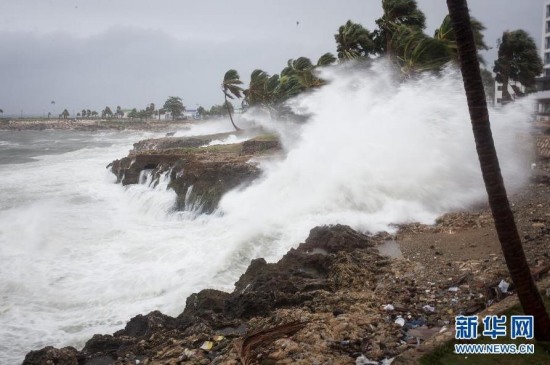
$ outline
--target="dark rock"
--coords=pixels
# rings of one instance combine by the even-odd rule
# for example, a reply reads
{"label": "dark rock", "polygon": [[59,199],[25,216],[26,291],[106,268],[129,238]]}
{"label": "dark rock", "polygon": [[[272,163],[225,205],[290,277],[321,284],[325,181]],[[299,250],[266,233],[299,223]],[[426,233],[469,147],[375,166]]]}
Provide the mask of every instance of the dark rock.
{"label": "dark rock", "polygon": [[141,172],[145,170],[153,170],[164,164],[165,166],[170,165],[179,159],[179,156],[172,155],[150,154],[145,155],[137,155],[129,157],[125,157],[119,160],[115,160],[110,164],[111,170],[117,177],[117,183],[122,183],[122,185],[137,184],[139,183],[139,177]]}
{"label": "dark rock", "polygon": [[240,186],[246,186],[260,175],[260,171],[255,165],[251,164],[244,160],[240,159],[216,161],[202,160],[198,160],[191,158],[180,159],[172,165],[171,181],[169,185],[177,194],[176,207],[179,210],[192,210],[207,213],[213,212],[216,208],[223,195],[227,192]]}
{"label": "dark rock", "polygon": [[[269,315],[275,309],[296,307],[309,308],[311,313],[324,307],[316,307],[320,298],[330,298],[334,293],[353,288],[364,290],[374,290],[374,275],[378,274],[387,260],[380,256],[368,237],[345,226],[337,225],[313,228],[305,242],[290,251],[276,263],[268,263],[262,258],[253,260],[246,271],[235,284],[233,294],[211,289],[203,290],[190,296],[187,300],[184,312],[174,319],[157,311],[133,317],[123,329],[112,335],[94,335],[79,353],[74,349],[65,356],[69,362],[59,364],[84,365],[104,365],[112,363],[127,363],[126,359],[152,359],[154,363],[176,363],[186,357],[209,361],[205,356],[212,358],[226,354],[233,346],[225,337],[243,336],[249,329],[248,319],[258,316]],[[49,347],[42,350],[42,354],[28,353],[26,364],[33,365],[47,354],[51,357],[63,351]],[[336,316],[348,315],[350,307],[335,302],[329,305]],[[205,354],[200,348],[205,341],[215,341],[215,346]],[[350,347],[350,353],[360,351],[360,341]]]}
{"label": "dark rock", "polygon": [[251,139],[246,141],[242,143],[242,149],[241,154],[254,154],[263,152],[271,150],[277,150],[281,148],[280,142],[276,139],[268,140],[255,139]]}
{"label": "dark rock", "polygon": [[210,213],[215,210],[222,196],[228,191],[248,184],[260,175],[260,171],[256,165],[249,162],[251,154],[259,153],[276,148],[278,141],[251,141],[253,146],[243,152],[245,143],[241,144],[214,146],[206,148],[199,148],[215,137],[220,138],[219,134],[213,136],[178,138],[166,138],[147,140],[136,143],[128,156],[113,162],[107,166],[117,177],[117,182],[127,185],[140,183],[140,176],[143,171],[150,170],[153,175],[154,181],[158,181],[161,175],[170,171],[169,186],[176,192],[177,196],[175,208],[179,210],[191,210],[202,213]]}
{"label": "dark rock", "polygon": [[129,321],[124,329],[116,332],[115,336],[141,337],[150,335],[154,332],[160,329],[172,329],[178,327],[178,323],[176,319],[172,317],[163,314],[159,311],[153,311],[146,315],[138,315],[134,317]]}
{"label": "dark rock", "polygon": [[215,136],[183,137],[177,137],[150,139],[140,141],[134,144],[134,150],[131,152],[135,154],[147,151],[163,151],[172,149],[193,148],[204,146],[219,136]]}
{"label": "dark rock", "polygon": [[374,271],[381,262],[386,262],[377,252],[368,237],[351,229],[349,226],[336,225],[317,227],[312,229],[305,243],[300,244],[297,249],[292,249],[277,263],[269,264],[263,259],[252,260],[251,264],[235,285],[235,289],[225,304],[225,314],[229,317],[248,318],[259,315],[264,315],[275,308],[297,306],[313,298],[318,291],[333,291],[349,285],[366,285],[374,280],[358,273],[363,265],[372,265]]}
{"label": "dark rock", "polygon": [[98,355],[103,356],[108,355],[117,358],[117,352],[136,343],[138,339],[131,337],[125,336],[121,336],[103,335],[95,334],[91,339],[87,341],[82,351],[83,354],[88,355],[92,354],[96,356]]}
{"label": "dark rock", "polygon": [[78,365],[78,352],[75,348],[71,347],[66,347],[61,349],[57,349],[51,346],[49,346],[40,350],[34,351],[29,352],[25,357],[22,365],[47,365],[51,364],[60,365]]}

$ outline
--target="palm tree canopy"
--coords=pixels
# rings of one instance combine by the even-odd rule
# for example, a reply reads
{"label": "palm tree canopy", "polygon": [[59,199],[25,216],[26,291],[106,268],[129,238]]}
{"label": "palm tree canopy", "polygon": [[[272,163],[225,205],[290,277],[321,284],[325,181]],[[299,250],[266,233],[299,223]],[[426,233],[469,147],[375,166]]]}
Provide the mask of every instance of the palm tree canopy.
{"label": "palm tree canopy", "polygon": [[374,33],[375,51],[380,54],[390,52],[391,47],[394,34],[400,26],[404,26],[420,30],[425,29],[425,24],[426,18],[423,12],[418,9],[416,0],[382,0],[383,16],[375,21],[379,28]]}
{"label": "palm tree canopy", "polygon": [[328,52],[324,54],[318,59],[316,66],[319,67],[323,67],[328,66],[334,64],[337,60],[337,59],[332,53]]}
{"label": "palm tree canopy", "polygon": [[[456,42],[456,38],[449,15],[446,15],[441,24],[434,32],[434,38],[443,42],[444,42],[449,50],[451,57],[454,62],[458,62],[458,56]],[[485,42],[483,32],[486,28],[483,24],[471,16],[471,25],[477,50],[488,50],[489,48]],[[483,59],[478,53],[478,58],[483,65],[485,63]]]}
{"label": "palm tree canopy", "polygon": [[242,82],[239,75],[237,71],[232,68],[225,73],[224,78],[222,84],[222,90],[227,97],[231,99],[237,98],[241,98],[243,89],[239,86]]}
{"label": "palm tree canopy", "polygon": [[371,33],[360,24],[348,20],[345,25],[340,26],[337,34],[334,35],[337,45],[337,55],[339,59],[345,60],[368,56],[374,52],[374,45]]}
{"label": "palm tree canopy", "polygon": [[424,29],[426,18],[423,12],[418,9],[416,0],[382,0],[382,6],[384,14],[382,18],[385,24],[394,25],[404,25]]}
{"label": "palm tree canopy", "polygon": [[431,70],[437,71],[445,64],[451,60],[451,52],[447,43],[435,38],[430,37],[423,33],[420,29],[403,26],[399,26],[395,31],[392,43],[392,48],[394,49],[395,55],[403,73],[407,76],[419,72]]}
{"label": "palm tree canopy", "polygon": [[267,89],[267,83],[270,77],[265,71],[259,69],[255,69],[251,74],[249,88],[243,91],[245,97],[245,101],[249,106],[253,106],[259,104],[263,104],[268,102],[270,97],[269,93]]}

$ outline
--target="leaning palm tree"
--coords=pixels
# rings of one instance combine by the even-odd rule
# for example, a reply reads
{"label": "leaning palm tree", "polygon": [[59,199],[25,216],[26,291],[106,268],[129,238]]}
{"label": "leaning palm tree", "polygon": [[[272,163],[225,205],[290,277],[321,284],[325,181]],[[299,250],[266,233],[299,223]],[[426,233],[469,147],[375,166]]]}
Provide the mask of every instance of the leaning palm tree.
{"label": "leaning palm tree", "polygon": [[338,59],[345,61],[346,60],[356,59],[361,57],[365,57],[372,53],[374,49],[374,44],[372,38],[372,34],[360,24],[348,20],[345,24],[339,27],[338,32],[334,36],[337,46],[337,53]]}
{"label": "leaning palm tree", "polygon": [[236,131],[242,130],[234,124],[230,108],[228,99],[241,98],[243,90],[240,86],[242,82],[239,75],[237,71],[232,68],[225,73],[221,88],[224,94],[225,101],[225,105],[229,114],[230,119],[232,124]]}
{"label": "leaning palm tree", "polygon": [[394,58],[393,37],[399,27],[404,26],[420,30],[425,29],[425,14],[418,8],[416,0],[382,0],[382,6],[384,13],[382,17],[376,20],[379,29],[374,32],[374,43],[376,52],[380,54],[384,53],[390,58]]}
{"label": "leaning palm tree", "polygon": [[394,51],[395,61],[399,66],[404,77],[410,77],[424,71],[436,71],[451,60],[451,51],[446,43],[438,39],[427,36],[421,30],[406,26],[398,26],[395,31],[392,42]]}
{"label": "leaning palm tree", "polygon": [[550,319],[545,309],[543,301],[533,279],[529,268],[506,192],[499,164],[491,131],[487,107],[474,38],[470,21],[466,0],[446,0],[455,33],[459,59],[478,156],[491,210],[494,220],[497,233],[510,275],[516,287],[518,297],[526,315],[534,315],[534,333],[537,340],[550,341]]}
{"label": "leaning palm tree", "polygon": [[[449,50],[452,60],[458,63],[458,57],[456,43],[456,39],[452,25],[451,20],[449,15],[446,15],[440,26],[434,31],[434,38],[444,43]],[[485,42],[483,32],[486,28],[483,24],[471,16],[470,21],[477,50],[488,50],[489,48]],[[484,63],[483,59],[478,52],[478,58],[481,63]]]}
{"label": "leaning palm tree", "polygon": [[251,73],[250,80],[249,88],[243,91],[244,97],[244,105],[251,107],[259,105],[265,105],[269,102],[270,96],[267,89],[267,83],[270,78],[269,74],[264,71],[260,69],[256,69]]}

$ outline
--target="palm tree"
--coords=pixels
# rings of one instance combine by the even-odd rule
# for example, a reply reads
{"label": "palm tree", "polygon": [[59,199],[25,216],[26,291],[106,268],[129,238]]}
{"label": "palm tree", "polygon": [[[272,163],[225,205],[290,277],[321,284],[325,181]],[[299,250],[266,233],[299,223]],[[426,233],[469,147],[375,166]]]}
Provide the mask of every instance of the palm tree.
{"label": "palm tree", "polygon": [[317,62],[316,67],[324,67],[332,65],[337,61],[337,59],[332,53],[328,52],[320,56],[320,57]]}
{"label": "palm tree", "polygon": [[399,26],[394,31],[392,43],[395,60],[405,77],[409,77],[424,71],[436,71],[451,60],[451,52],[448,44],[437,39],[428,36],[419,29],[405,26]]}
{"label": "palm tree", "polygon": [[271,101],[271,96],[267,87],[268,81],[270,80],[270,76],[264,70],[256,69],[251,73],[249,87],[243,91],[244,98],[243,105],[247,106],[268,105]]}
{"label": "palm tree", "polygon": [[346,60],[355,59],[361,57],[365,57],[374,52],[374,43],[370,32],[360,24],[348,20],[345,24],[339,27],[338,33],[334,35],[337,46],[337,55],[339,60]]}
{"label": "palm tree", "polygon": [[516,287],[518,297],[526,315],[534,315],[534,329],[536,340],[550,341],[550,319],[545,309],[543,301],[531,275],[512,211],[510,207],[501,173],[491,131],[488,112],[474,37],[471,26],[466,0],[446,0],[455,34],[460,64],[462,73],[479,161],[496,229],[509,272]]}
{"label": "palm tree", "polygon": [[205,117],[207,114],[207,112],[204,107],[200,106],[197,108],[197,112],[201,119]]}
{"label": "palm tree", "polygon": [[[319,78],[315,74],[315,68],[318,67],[314,65],[308,57],[300,57],[295,60],[291,59],[287,62],[287,66],[281,73],[282,76],[288,75],[296,78],[296,79],[302,87],[302,91],[304,91],[324,85],[325,81]],[[319,58],[318,64],[326,62],[330,63],[335,59],[333,55],[328,53]]]}
{"label": "palm tree", "polygon": [[69,116],[70,115],[67,109],[64,109],[62,113],[61,112],[61,116],[63,119],[67,119]]}
{"label": "palm tree", "polygon": [[145,113],[146,119],[149,118],[154,115],[155,111],[155,105],[154,103],[150,103],[145,109]]}
{"label": "palm tree", "polygon": [[115,114],[117,119],[123,117],[124,113],[121,108],[121,106],[117,106]]}
{"label": "palm tree", "polygon": [[82,119],[84,119],[86,116],[86,110],[84,109],[82,109],[81,114]]}
{"label": "palm tree", "polygon": [[543,67],[542,62],[538,54],[536,45],[532,37],[522,30],[517,30],[513,31],[505,31],[499,42],[498,58],[495,62],[493,70],[496,75],[496,80],[502,84],[503,97],[502,98],[503,103],[512,101],[508,88],[509,80],[519,81],[523,85],[527,87],[533,86],[535,82],[535,78],[542,72]]}
{"label": "palm tree", "polygon": [[425,16],[423,12],[418,9],[416,0],[382,0],[383,16],[375,21],[379,28],[374,33],[374,44],[376,52],[380,54],[384,53],[390,58],[394,57],[393,46],[393,41],[394,35],[400,26],[405,26],[422,31],[425,27]]}
{"label": "palm tree", "polygon": [[[394,55],[398,62],[404,75],[407,77],[423,71],[438,71],[443,66],[449,62],[458,62],[458,58],[456,40],[449,15],[447,15],[444,19],[440,27],[436,29],[433,37],[429,37],[418,27],[412,27],[404,25],[397,26],[394,32],[392,43]],[[482,32],[485,28],[483,24],[473,18],[472,17],[471,22],[475,41],[478,50],[487,50],[488,48],[484,41],[484,37]],[[478,54],[478,58],[483,62],[482,58]]]}
{"label": "palm tree", "polygon": [[102,118],[106,118],[108,119],[112,117],[113,113],[110,107],[108,106],[106,106],[104,110],[102,112]]}
{"label": "palm tree", "polygon": [[[446,44],[447,47],[450,53],[450,56],[453,61],[458,62],[458,57],[456,43],[456,39],[449,15],[446,15],[440,27],[435,30],[434,34],[434,38]],[[477,50],[488,50],[489,48],[484,41],[484,36],[482,32],[486,29],[484,25],[473,17],[471,17],[470,21],[474,35],[474,38]],[[484,62],[480,54],[478,52],[478,58],[483,64]]]}
{"label": "palm tree", "polygon": [[231,111],[229,107],[229,103],[228,99],[241,98],[243,90],[240,86],[242,82],[239,75],[237,71],[232,68],[225,73],[223,81],[221,85],[222,92],[224,93],[225,105],[228,111],[231,122],[236,131],[240,131],[241,129],[235,125],[232,116]]}

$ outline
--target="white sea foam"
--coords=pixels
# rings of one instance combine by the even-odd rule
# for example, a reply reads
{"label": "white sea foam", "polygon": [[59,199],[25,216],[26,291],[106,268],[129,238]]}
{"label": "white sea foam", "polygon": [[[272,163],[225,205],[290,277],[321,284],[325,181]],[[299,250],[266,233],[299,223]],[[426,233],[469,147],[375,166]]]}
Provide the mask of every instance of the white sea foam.
{"label": "white sea foam", "polygon": [[[429,223],[441,213],[466,207],[485,199],[460,77],[450,69],[440,78],[428,76],[400,85],[380,64],[372,70],[353,73],[330,70],[323,73],[330,85],[295,101],[294,107],[313,115],[308,123],[298,126],[255,116],[255,121],[282,134],[287,153],[283,160],[262,163],[265,175],[250,188],[226,194],[216,215],[197,216],[189,212],[174,212],[175,192],[166,189],[166,182],[123,187],[114,183],[114,177],[104,168],[107,163],[126,154],[132,143],[145,135],[106,134],[100,137],[101,142],[112,141],[110,145],[41,157],[37,161],[16,165],[0,165],[0,297],[0,363],[19,363],[27,351],[45,346],[81,346],[93,333],[111,333],[121,328],[131,316],[157,309],[172,315],[180,313],[189,294],[204,288],[230,289],[251,258],[262,256],[273,261],[304,239],[311,228],[318,224],[343,223],[364,231],[391,229],[390,223],[417,221]],[[511,191],[525,182],[529,168],[528,155],[524,151],[530,108],[527,102],[490,114],[504,173]],[[176,134],[191,135],[231,131],[230,121],[216,121],[196,126]]]}

